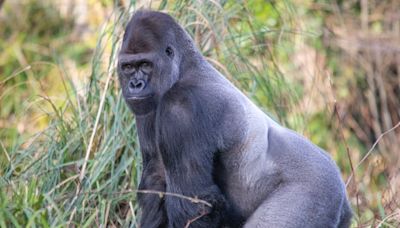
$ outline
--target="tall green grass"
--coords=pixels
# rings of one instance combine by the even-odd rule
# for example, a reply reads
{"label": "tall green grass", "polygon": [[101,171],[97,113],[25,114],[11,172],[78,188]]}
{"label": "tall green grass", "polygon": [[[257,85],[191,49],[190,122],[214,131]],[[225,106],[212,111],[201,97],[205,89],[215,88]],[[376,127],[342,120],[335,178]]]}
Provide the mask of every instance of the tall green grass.
{"label": "tall green grass", "polygon": [[[101,30],[91,63],[91,71],[87,85],[76,84],[64,70],[62,63],[57,63],[61,73],[59,80],[62,80],[65,100],[61,104],[44,95],[41,99],[51,107],[51,111],[45,113],[50,121],[46,129],[34,135],[28,140],[19,141],[10,149],[3,148],[6,160],[0,168],[0,227],[61,227],[68,226],[97,227],[112,226],[137,227],[138,210],[135,197],[141,169],[141,158],[137,141],[134,118],[126,106],[119,90],[115,68],[124,26],[136,7],[133,3],[127,9],[117,5]],[[158,5],[153,4],[152,8],[167,11],[177,19],[194,38],[195,42],[210,62],[275,118],[286,124],[287,114],[298,98],[300,92],[283,78],[277,59],[287,61],[287,56],[283,55],[280,49],[286,48],[291,38],[291,4],[285,0],[280,3],[265,3],[266,7],[261,14],[271,15],[266,18],[276,22],[267,27],[262,20],[255,18],[252,4],[258,4],[262,1],[236,4],[232,1],[218,3],[213,1],[176,1],[172,2],[162,1]]]}

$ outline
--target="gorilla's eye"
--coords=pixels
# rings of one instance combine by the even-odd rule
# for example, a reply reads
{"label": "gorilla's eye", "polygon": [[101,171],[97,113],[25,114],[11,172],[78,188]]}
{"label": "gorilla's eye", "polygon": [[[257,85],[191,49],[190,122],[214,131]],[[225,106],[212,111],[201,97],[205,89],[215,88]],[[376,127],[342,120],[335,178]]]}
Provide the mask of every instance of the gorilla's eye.
{"label": "gorilla's eye", "polygon": [[169,57],[173,57],[174,53],[173,54],[173,49],[172,48],[168,46],[165,51],[166,53]]}
{"label": "gorilla's eye", "polygon": [[140,63],[139,66],[141,71],[148,74],[151,72],[152,68],[152,63],[147,61],[144,61]]}
{"label": "gorilla's eye", "polygon": [[122,64],[122,66],[121,67],[123,71],[129,71],[133,69],[133,65],[129,63],[125,63],[127,64]]}
{"label": "gorilla's eye", "polygon": [[148,67],[151,65],[147,62],[143,62],[139,65],[142,67]]}

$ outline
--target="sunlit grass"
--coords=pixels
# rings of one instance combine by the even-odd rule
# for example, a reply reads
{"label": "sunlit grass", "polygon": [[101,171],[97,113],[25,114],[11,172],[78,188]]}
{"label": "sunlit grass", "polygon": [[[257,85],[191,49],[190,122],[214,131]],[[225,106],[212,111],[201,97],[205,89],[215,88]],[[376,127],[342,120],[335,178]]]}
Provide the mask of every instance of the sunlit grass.
{"label": "sunlit grass", "polygon": [[[28,140],[17,144],[13,149],[7,152],[8,161],[2,166],[1,193],[0,220],[3,226],[24,226],[28,224],[43,226],[75,225],[84,226],[114,225],[121,226],[136,226],[137,208],[135,201],[135,192],[140,173],[140,159],[133,116],[127,108],[119,92],[115,70],[116,58],[124,25],[129,18],[129,10],[121,11],[116,7],[113,13],[104,25],[92,58],[92,68],[88,84],[82,88],[82,83],[77,84],[73,77],[66,72],[61,73],[57,80],[61,80],[60,93],[64,94],[63,102],[44,96],[40,97],[41,103],[45,102],[48,108],[45,114],[50,121],[48,127]],[[273,101],[283,87],[279,85],[281,80],[280,75],[270,76],[266,70],[268,65],[274,66],[271,61],[263,63],[250,56],[259,56],[268,54],[261,48],[257,47],[256,32],[251,30],[246,23],[251,23],[251,14],[234,5],[225,10],[222,5],[213,2],[201,5],[195,2],[177,2],[173,5],[160,6],[176,17],[194,37],[196,43],[211,62],[239,86],[250,91],[250,95],[263,101],[262,94],[266,93],[268,98],[264,101],[267,106],[275,107]],[[236,21],[237,16],[249,21],[240,25]],[[247,48],[247,53],[242,53],[243,48]]]}
{"label": "sunlit grass", "polygon": [[[16,113],[15,121],[22,128],[31,127],[30,132],[38,132],[27,137],[20,128],[0,122],[0,227],[62,227],[69,225],[88,227],[113,226],[136,227],[138,212],[135,196],[141,168],[141,158],[137,141],[134,117],[125,104],[120,92],[115,71],[116,59],[125,25],[131,14],[138,6],[132,3],[123,6],[114,4],[112,12],[98,31],[97,42],[90,61],[86,61],[88,53],[72,49],[67,52],[76,62],[89,68],[84,79],[71,70],[56,52],[49,56],[50,48],[44,49],[43,53],[38,54],[44,38],[39,35],[29,42],[19,40],[0,54],[0,62],[8,66],[1,66],[0,89],[0,114]],[[344,142],[338,135],[343,134],[351,146],[360,145],[357,139],[347,131],[340,128],[332,112],[334,105],[326,102],[327,111],[312,113],[298,105],[304,94],[301,85],[292,78],[289,69],[293,69],[291,54],[295,52],[294,44],[300,35],[314,40],[317,36],[311,31],[298,29],[296,21],[296,10],[290,1],[264,3],[264,7],[257,8],[259,1],[251,1],[247,4],[228,1],[224,4],[214,1],[157,1],[150,7],[170,13],[185,27],[207,59],[231,81],[243,91],[265,111],[282,124],[307,133],[313,141],[331,152],[341,167],[345,177],[351,172]],[[396,214],[385,214],[384,204],[377,202],[383,227],[394,227]],[[365,223],[376,215],[363,204],[360,214],[356,214],[354,225]],[[25,48],[36,51],[27,57],[34,59],[43,54],[43,58],[31,62],[16,58],[6,59],[13,53],[24,53]],[[63,44],[64,35],[56,34],[54,39]],[[364,166],[355,175],[363,175]],[[85,44],[75,48],[80,50]],[[6,106],[11,108],[6,112]]]}

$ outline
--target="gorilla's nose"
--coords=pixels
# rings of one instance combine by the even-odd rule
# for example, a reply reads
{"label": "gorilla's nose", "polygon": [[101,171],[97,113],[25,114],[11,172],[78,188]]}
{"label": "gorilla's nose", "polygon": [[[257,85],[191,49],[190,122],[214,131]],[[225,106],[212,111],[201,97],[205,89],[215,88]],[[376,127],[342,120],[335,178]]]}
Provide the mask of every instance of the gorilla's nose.
{"label": "gorilla's nose", "polygon": [[138,79],[140,80],[134,79],[129,82],[129,92],[132,93],[137,93],[143,90],[145,86],[145,84],[144,80]]}

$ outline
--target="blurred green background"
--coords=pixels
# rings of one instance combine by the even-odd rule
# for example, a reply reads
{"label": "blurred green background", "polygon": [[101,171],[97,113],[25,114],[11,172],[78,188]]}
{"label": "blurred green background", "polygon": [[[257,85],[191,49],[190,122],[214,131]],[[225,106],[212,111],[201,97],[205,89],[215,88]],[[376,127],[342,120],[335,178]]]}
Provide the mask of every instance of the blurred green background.
{"label": "blurred green background", "polygon": [[125,23],[136,9],[149,8],[170,13],[185,27],[208,60],[266,112],[284,125],[299,132],[330,153],[340,167],[354,211],[353,227],[400,227],[400,0],[287,0],[277,1],[255,0],[244,1],[224,0],[170,0],[139,1],[119,0],[0,0],[0,227],[62,227],[66,226],[99,227],[109,226],[137,227],[137,208],[135,195],[141,168],[141,160],[136,137],[134,118],[125,105],[119,90],[115,69],[116,59]]}

